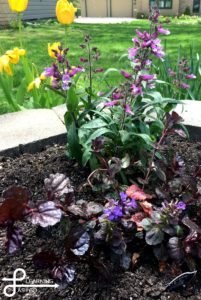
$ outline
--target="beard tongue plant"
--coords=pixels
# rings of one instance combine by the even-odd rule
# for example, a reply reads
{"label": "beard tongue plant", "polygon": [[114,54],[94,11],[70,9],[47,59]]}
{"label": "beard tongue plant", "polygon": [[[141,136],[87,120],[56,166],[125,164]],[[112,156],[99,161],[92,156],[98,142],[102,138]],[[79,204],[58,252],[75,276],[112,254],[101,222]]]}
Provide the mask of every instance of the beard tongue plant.
{"label": "beard tongue plant", "polygon": [[[49,268],[50,274],[58,284],[67,285],[73,281],[76,273],[75,266],[76,262],[89,264],[95,272],[109,281],[111,270],[122,269],[126,270],[137,266],[151,250],[162,266],[168,267],[168,262],[175,262],[181,274],[184,266],[193,272],[199,265],[201,257],[201,226],[200,191],[201,163],[192,175],[188,175],[184,162],[180,156],[170,151],[164,141],[169,137],[176,135],[187,137],[182,125],[182,118],[175,112],[170,110],[175,103],[174,99],[164,99],[154,88],[156,79],[154,74],[149,74],[152,57],[164,59],[165,54],[158,38],[159,34],[170,34],[158,23],[159,11],[154,9],[150,18],[151,23],[149,32],[141,32],[137,30],[137,37],[133,39],[134,47],[129,49],[130,71],[120,69],[119,73],[126,79],[124,83],[100,97],[93,90],[92,82],[94,74],[103,70],[94,68],[94,63],[100,56],[99,49],[90,46],[90,37],[86,36],[81,48],[88,54],[80,59],[84,66],[71,66],[67,58],[68,49],[64,48],[58,43],[48,46],[55,61],[52,65],[44,70],[45,86],[65,98],[68,110],[64,117],[68,132],[68,153],[85,166],[89,162],[93,172],[88,176],[88,184],[95,191],[101,191],[101,200],[95,202],[75,198],[74,190],[68,178],[62,174],[51,174],[45,181],[45,189],[47,193],[47,201],[33,204],[25,187],[12,186],[2,193],[3,202],[0,207],[0,226],[6,230],[6,248],[9,253],[14,253],[22,246],[23,234],[18,224],[28,220],[37,227],[36,234],[47,238],[50,226],[50,237],[62,236],[63,245],[59,255],[52,251],[44,249],[33,256],[34,265],[38,268]],[[76,91],[78,79],[88,69],[87,85],[84,91]]]}

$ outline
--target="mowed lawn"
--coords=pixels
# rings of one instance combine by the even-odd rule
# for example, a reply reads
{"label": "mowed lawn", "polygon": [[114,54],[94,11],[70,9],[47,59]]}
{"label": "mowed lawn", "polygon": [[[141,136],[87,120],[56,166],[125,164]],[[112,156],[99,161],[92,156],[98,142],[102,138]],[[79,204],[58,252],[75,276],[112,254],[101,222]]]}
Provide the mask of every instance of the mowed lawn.
{"label": "mowed lawn", "polygon": [[[85,55],[84,51],[79,45],[83,42],[83,35],[90,34],[93,46],[97,46],[100,50],[102,55],[100,60],[96,63],[96,67],[113,68],[126,68],[126,59],[118,60],[122,55],[126,53],[128,48],[133,46],[132,38],[135,36],[135,29],[146,30],[149,28],[149,23],[145,20],[136,20],[129,24],[128,23],[118,24],[72,24],[68,29],[68,47],[70,48],[68,56],[71,64],[74,65],[79,64],[80,57]],[[50,22],[45,22],[35,23],[32,25],[27,25],[24,27],[23,34],[24,45],[27,50],[27,55],[32,63],[37,66],[39,72],[42,72],[44,67],[50,66],[53,61],[48,55],[47,50],[47,43],[52,43],[56,41],[64,41],[64,28],[55,21]],[[181,46],[183,55],[188,58],[190,45],[194,47],[194,53],[201,53],[201,24],[164,24],[165,27],[170,29],[171,35],[161,37],[165,45],[166,43],[166,50],[171,59],[177,61],[178,47]],[[0,32],[0,49],[2,54],[6,50],[19,45],[19,34],[17,30],[11,29],[2,29]],[[119,74],[109,75],[113,83],[120,80]],[[95,85],[99,89],[103,88],[104,84],[97,81]]]}

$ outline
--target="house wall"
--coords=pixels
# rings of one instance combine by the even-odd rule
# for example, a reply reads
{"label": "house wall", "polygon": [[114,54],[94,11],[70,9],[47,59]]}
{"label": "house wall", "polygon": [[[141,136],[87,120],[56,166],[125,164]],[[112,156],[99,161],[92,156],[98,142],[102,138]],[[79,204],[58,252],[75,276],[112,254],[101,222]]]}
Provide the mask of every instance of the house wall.
{"label": "house wall", "polygon": [[[133,9],[133,13],[134,17],[136,17],[138,13],[142,13],[146,15],[150,14],[149,13],[149,0],[135,0],[134,3]],[[179,3],[182,2],[183,2],[183,0],[181,1],[177,0],[173,0],[173,2],[172,9],[160,9],[161,15],[170,16],[174,16],[178,14],[179,10]],[[188,0],[190,1],[192,0]]]}
{"label": "house wall", "polygon": [[[29,0],[29,2],[27,10],[23,13],[23,17],[21,17],[25,20],[34,19],[48,18],[55,17],[55,8],[57,0]],[[6,0],[0,0],[0,23],[1,25],[8,24],[12,19],[16,18],[16,14],[11,12],[8,5],[8,1]]]}

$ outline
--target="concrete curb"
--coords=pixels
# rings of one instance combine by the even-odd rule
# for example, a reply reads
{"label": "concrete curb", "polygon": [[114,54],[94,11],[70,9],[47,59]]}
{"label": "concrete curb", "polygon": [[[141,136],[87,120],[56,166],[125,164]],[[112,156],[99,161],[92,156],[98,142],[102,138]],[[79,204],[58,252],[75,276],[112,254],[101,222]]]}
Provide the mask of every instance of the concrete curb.
{"label": "concrete curb", "polygon": [[[66,105],[61,105],[50,109],[36,109],[6,114],[0,116],[0,156],[18,156],[24,153],[35,153],[44,150],[48,145],[59,144],[65,144],[67,141],[66,129],[64,123],[64,115],[66,111]],[[201,101],[195,101],[185,100],[184,103],[177,106],[176,111],[184,118],[184,123],[189,131],[191,141],[192,140],[201,141]]]}

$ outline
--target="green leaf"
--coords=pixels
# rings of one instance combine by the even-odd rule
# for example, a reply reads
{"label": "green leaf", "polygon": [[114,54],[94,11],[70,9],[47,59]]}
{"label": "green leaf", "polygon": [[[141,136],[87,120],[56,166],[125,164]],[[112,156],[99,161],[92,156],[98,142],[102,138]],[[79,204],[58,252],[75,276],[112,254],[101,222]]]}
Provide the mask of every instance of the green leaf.
{"label": "green leaf", "polygon": [[114,68],[110,68],[104,73],[103,78],[107,77],[110,73],[119,73],[119,69]]}
{"label": "green leaf", "polygon": [[84,152],[82,158],[82,165],[85,166],[86,166],[87,163],[91,157],[92,153],[91,148],[89,147],[87,147]]}
{"label": "green leaf", "polygon": [[90,135],[90,136],[85,144],[86,145],[90,143],[91,143],[92,140],[94,140],[99,137],[108,133],[112,134],[114,133],[110,130],[106,128],[100,128],[98,129]]}
{"label": "green leaf", "polygon": [[122,158],[121,163],[122,163],[121,166],[124,170],[126,168],[129,167],[130,163],[130,158],[129,154],[127,154]]}
{"label": "green leaf", "polygon": [[68,90],[66,103],[67,107],[67,109],[71,112],[75,113],[77,110],[79,102],[79,100],[75,92],[75,89],[72,85],[69,90]]}
{"label": "green leaf", "polygon": [[134,133],[133,134],[133,135],[139,137],[145,141],[147,145],[148,144],[152,144],[152,140],[150,136],[146,134],[142,134],[138,133],[140,134]]}
{"label": "green leaf", "polygon": [[79,139],[78,137],[76,128],[74,123],[73,123],[69,126],[67,134],[67,144],[68,150],[70,157],[74,157],[80,164],[82,161],[82,156],[81,147],[79,143]]}
{"label": "green leaf", "polygon": [[81,128],[84,129],[94,129],[104,127],[108,124],[107,123],[101,119],[95,119],[91,121],[90,121],[83,125],[82,126]]}

